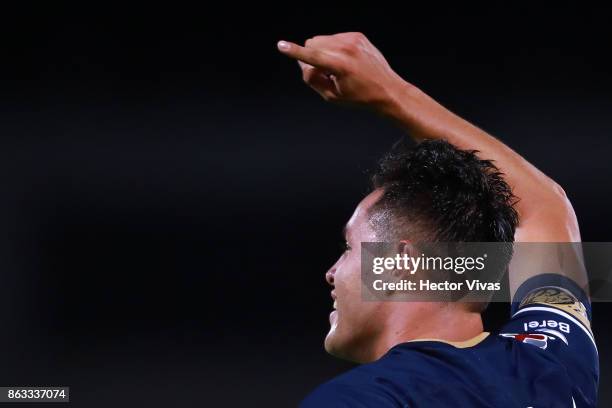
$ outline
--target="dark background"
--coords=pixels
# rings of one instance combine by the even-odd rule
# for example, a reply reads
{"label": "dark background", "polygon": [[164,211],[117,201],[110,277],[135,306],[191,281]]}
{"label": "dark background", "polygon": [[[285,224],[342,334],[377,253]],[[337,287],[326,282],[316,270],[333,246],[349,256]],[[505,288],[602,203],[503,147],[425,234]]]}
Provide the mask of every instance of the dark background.
{"label": "dark background", "polygon": [[[3,11],[0,29],[0,171],[2,183],[0,253],[1,385],[69,385],[73,406],[293,406],[317,384],[351,367],[326,355],[322,348],[332,302],[323,274],[340,253],[340,229],[368,188],[366,172],[402,132],[374,115],[326,104],[301,82],[297,65],[276,52],[276,40],[303,41],[312,35],[361,30],[378,46],[398,72],[458,113],[497,135],[563,185],[578,212],[584,241],[610,241],[612,113],[609,16],[602,11],[561,6],[543,11],[499,5],[471,10],[437,4],[430,7],[397,9],[391,5],[333,7],[326,3],[245,6],[227,2],[220,10],[158,7],[122,8],[49,6]],[[601,358],[600,406],[612,405],[612,330],[608,324],[609,304],[595,304],[593,322]],[[495,329],[507,316],[507,305],[492,305],[486,316],[487,329]]]}

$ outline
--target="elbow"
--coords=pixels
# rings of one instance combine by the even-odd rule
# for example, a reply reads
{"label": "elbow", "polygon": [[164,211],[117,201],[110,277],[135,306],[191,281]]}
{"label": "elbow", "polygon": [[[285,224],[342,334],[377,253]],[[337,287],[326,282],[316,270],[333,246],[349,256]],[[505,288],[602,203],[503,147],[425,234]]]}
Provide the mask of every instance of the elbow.
{"label": "elbow", "polygon": [[572,204],[565,190],[560,185],[555,182],[553,182],[551,190],[552,192],[549,199],[541,203],[540,213],[546,213],[546,217],[554,220],[556,225],[554,229],[558,229],[565,232],[565,241],[576,242],[581,240],[577,217]]}
{"label": "elbow", "polygon": [[566,192],[560,185],[553,181],[552,192],[553,190],[553,196],[551,200],[554,206],[559,209],[560,212],[565,214],[568,219],[574,223],[576,216],[571,202]]}
{"label": "elbow", "polygon": [[552,189],[553,194],[562,202],[566,202],[570,204],[569,200],[565,191],[559,184],[551,180],[552,186],[551,191]]}
{"label": "elbow", "polygon": [[581,241],[578,221],[572,205],[564,189],[551,179],[549,185],[541,185],[540,191],[533,191],[529,198],[519,201],[519,212],[520,220],[515,239],[519,241],[546,242],[577,242]]}
{"label": "elbow", "polygon": [[552,206],[552,209],[561,209],[569,206],[571,209],[571,203],[566,192],[562,186],[548,176],[544,176],[544,179],[540,179],[539,183],[535,184],[535,189],[531,192],[540,198],[536,202],[541,206]]}

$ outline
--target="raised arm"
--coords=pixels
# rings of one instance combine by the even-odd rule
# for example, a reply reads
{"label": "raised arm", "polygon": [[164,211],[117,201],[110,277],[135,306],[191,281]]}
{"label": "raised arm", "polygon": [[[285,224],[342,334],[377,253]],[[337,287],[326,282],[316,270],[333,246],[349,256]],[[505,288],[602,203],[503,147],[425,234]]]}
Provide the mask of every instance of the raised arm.
{"label": "raised arm", "polygon": [[[448,110],[415,86],[404,80],[392,70],[383,56],[362,33],[343,33],[329,36],[318,36],[309,40],[302,46],[284,41],[279,42],[278,47],[282,53],[297,60],[302,70],[304,81],[326,100],[363,105],[400,123],[415,140],[430,139],[445,139],[460,148],[478,150],[481,157],[492,160],[503,173],[518,200],[516,207],[521,221],[515,235],[516,242],[579,242],[581,238],[575,213],[563,190],[560,186],[517,153],[494,137]],[[511,267],[511,289],[513,293],[519,285],[527,279],[542,272],[554,270],[554,266],[542,264],[537,267]],[[585,289],[587,281],[586,273],[574,273],[569,277]]]}

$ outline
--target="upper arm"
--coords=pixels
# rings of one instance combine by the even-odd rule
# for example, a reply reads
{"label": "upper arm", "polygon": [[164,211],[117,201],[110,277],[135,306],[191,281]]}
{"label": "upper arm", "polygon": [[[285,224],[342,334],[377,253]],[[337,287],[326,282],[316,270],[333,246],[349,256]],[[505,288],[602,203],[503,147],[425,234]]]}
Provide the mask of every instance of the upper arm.
{"label": "upper arm", "polygon": [[564,191],[555,183],[549,179],[550,186],[541,186],[543,191],[537,199],[532,197],[519,197],[519,209],[520,222],[515,234],[514,255],[510,264],[510,288],[513,296],[521,285],[532,277],[545,273],[549,273],[561,275],[573,281],[583,290],[588,293],[588,280],[583,259],[580,233],[577,218],[572,206]]}
{"label": "upper arm", "polygon": [[546,361],[552,364],[543,370],[553,370],[555,366],[561,366],[572,386],[571,392],[577,406],[594,406],[597,398],[597,390],[599,379],[598,353],[591,327],[591,305],[586,295],[572,280],[553,274],[542,274],[527,281],[520,287],[513,300],[511,320],[502,328],[500,336],[512,338],[516,341],[538,347],[548,356]]}
{"label": "upper arm", "polygon": [[515,194],[519,194],[519,201],[516,206],[520,216],[520,222],[515,234],[515,242],[580,242],[581,240],[578,222],[574,209],[564,190],[552,180],[548,179],[543,185],[537,186],[541,193],[530,198],[530,192],[526,191],[521,195],[519,186],[515,187]]}

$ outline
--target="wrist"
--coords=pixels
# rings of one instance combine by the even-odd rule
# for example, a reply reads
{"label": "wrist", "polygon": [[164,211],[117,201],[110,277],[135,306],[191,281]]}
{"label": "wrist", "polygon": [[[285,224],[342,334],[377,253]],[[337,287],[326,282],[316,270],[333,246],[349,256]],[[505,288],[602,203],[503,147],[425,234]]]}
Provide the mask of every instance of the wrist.
{"label": "wrist", "polygon": [[398,120],[405,116],[407,110],[410,110],[413,105],[417,103],[418,97],[421,92],[417,87],[404,80],[398,76],[398,77],[389,84],[385,90],[385,96],[375,108],[380,113],[385,116]]}

